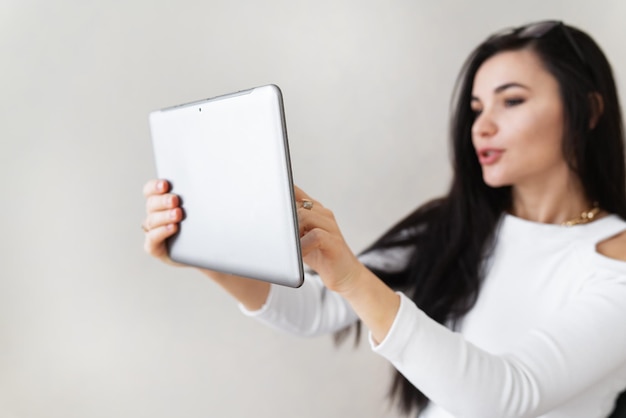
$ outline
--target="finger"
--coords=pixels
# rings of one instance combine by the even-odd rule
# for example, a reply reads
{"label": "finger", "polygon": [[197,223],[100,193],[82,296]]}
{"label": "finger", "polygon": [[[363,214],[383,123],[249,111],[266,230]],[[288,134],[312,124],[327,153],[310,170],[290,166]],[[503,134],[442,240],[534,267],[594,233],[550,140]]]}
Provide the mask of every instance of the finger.
{"label": "finger", "polygon": [[143,224],[146,229],[151,230],[168,224],[177,223],[182,220],[182,208],[173,208],[175,209],[170,209],[159,211],[149,213],[146,219]]}
{"label": "finger", "polygon": [[143,189],[143,193],[145,197],[157,194],[161,194],[167,192],[169,189],[169,184],[166,180],[158,179],[152,179],[145,183]]}
{"label": "finger", "polygon": [[164,194],[162,195],[157,195],[149,196],[146,201],[146,212],[149,213],[160,211],[168,209],[173,209],[180,206],[180,200],[178,196],[173,194]]}
{"label": "finger", "polygon": [[329,210],[324,208],[319,208],[315,211],[302,208],[298,208],[298,215],[299,233],[301,237],[310,231],[317,228],[330,232],[336,232],[338,229],[333,213]]}
{"label": "finger", "polygon": [[314,199],[298,187],[294,185],[294,196],[295,200],[300,204],[297,206],[301,207],[301,202],[305,200],[309,200],[309,201],[313,202],[313,206],[323,207],[323,205],[318,201]]}
{"label": "finger", "polygon": [[144,250],[151,255],[158,258],[162,258],[167,256],[167,249],[165,244],[165,240],[177,232],[178,228],[178,224],[169,224],[152,229],[146,233],[144,243]]}
{"label": "finger", "polygon": [[295,185],[294,186],[294,195],[296,200],[298,201],[303,199],[307,199],[311,200],[311,197],[306,194],[302,189]]}
{"label": "finger", "polygon": [[318,228],[317,228],[310,231],[301,237],[301,249],[302,257],[304,258],[314,251],[322,249],[322,245],[324,240],[328,237],[328,232]]}

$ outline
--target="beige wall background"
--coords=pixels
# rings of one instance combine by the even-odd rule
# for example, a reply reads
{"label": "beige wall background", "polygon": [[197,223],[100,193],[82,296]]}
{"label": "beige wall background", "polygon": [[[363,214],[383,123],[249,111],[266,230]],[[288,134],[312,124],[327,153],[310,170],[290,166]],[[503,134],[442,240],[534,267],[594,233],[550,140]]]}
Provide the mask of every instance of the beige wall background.
{"label": "beige wall background", "polygon": [[295,180],[301,187],[333,209],[351,246],[357,252],[418,204],[445,191],[449,178],[447,136],[448,105],[457,73],[468,52],[489,33],[503,27],[546,18],[564,19],[593,33],[612,60],[624,100],[626,77],[626,3],[621,0],[508,2],[492,0],[456,1],[450,0],[182,1],[0,0],[0,417],[20,418],[189,417],[398,417],[385,399],[391,368],[365,345],[335,347],[330,337],[302,339],[274,332],[241,315],[235,303],[208,280],[192,270],[168,268],[142,253],[143,183],[155,175],[147,118],[151,110],[269,83],[279,84],[284,94]]}

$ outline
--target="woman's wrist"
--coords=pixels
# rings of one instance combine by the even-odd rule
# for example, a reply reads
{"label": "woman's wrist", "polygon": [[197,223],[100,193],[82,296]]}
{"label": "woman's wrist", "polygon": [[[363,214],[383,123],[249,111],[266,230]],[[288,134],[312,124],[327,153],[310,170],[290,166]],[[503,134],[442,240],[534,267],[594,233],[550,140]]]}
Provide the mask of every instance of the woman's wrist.
{"label": "woman's wrist", "polygon": [[205,269],[200,269],[201,272],[211,279],[233,297],[247,309],[253,311],[260,309],[265,303],[269,294],[270,288],[270,284],[266,282],[209,270]]}
{"label": "woman's wrist", "polygon": [[375,275],[368,268],[361,264],[361,268],[351,277],[343,283],[343,288],[336,290],[340,295],[349,302],[357,314],[372,333],[372,337],[376,342],[380,342],[385,338],[393,323],[397,314],[400,304],[400,298],[398,294]]}

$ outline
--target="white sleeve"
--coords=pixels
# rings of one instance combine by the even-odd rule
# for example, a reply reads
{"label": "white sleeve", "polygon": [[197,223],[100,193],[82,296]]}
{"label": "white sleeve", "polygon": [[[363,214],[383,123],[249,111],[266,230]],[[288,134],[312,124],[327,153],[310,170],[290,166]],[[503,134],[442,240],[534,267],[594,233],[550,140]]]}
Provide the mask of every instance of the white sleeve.
{"label": "white sleeve", "polygon": [[271,284],[270,292],[264,305],[260,310],[250,311],[240,304],[240,308],[245,315],[252,317],[272,328],[296,335],[305,336],[315,336],[335,332],[355,322],[358,318],[348,303],[336,293],[326,289],[318,275],[306,274],[304,284],[297,289]]}
{"label": "white sleeve", "polygon": [[452,331],[426,316],[409,298],[401,294],[401,305],[394,322],[386,338],[377,346],[369,336],[373,350],[387,359],[414,385],[435,403],[455,416],[488,418],[493,417],[535,417],[558,406],[626,364],[626,277],[598,272],[569,304],[540,326],[530,331],[512,351],[501,355],[494,355],[466,341],[461,334]]}
{"label": "white sleeve", "polygon": [[[356,322],[358,317],[347,301],[336,293],[329,290],[325,287],[319,276],[312,274],[306,274],[304,284],[296,289],[272,284],[267,300],[261,309],[254,311],[250,311],[240,304],[240,308],[243,313],[275,329],[301,336],[314,336],[336,332]],[[360,256],[359,260],[367,266],[391,272],[402,270],[406,265],[413,249],[409,247],[395,247],[393,248],[373,251]]]}

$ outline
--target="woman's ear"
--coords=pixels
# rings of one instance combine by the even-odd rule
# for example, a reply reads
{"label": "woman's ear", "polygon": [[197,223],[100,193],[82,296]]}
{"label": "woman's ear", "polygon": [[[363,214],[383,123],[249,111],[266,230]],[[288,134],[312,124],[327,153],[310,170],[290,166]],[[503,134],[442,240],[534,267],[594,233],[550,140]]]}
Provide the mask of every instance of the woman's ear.
{"label": "woman's ear", "polygon": [[592,130],[596,127],[598,121],[602,115],[604,110],[604,102],[602,96],[597,92],[593,92],[588,95],[590,105],[591,115],[589,122],[589,129]]}

